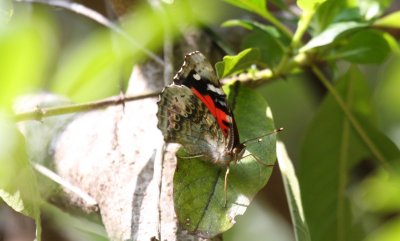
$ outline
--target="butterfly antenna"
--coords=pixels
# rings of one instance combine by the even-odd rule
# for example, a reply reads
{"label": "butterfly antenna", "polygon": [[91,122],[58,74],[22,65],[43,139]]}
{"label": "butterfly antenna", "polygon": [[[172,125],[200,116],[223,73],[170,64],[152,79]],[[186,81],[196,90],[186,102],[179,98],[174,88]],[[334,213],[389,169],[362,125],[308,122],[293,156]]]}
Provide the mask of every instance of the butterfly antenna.
{"label": "butterfly antenna", "polygon": [[241,143],[244,144],[255,141],[260,142],[263,137],[271,135],[279,132],[285,130],[282,127],[277,129],[276,129],[273,131],[269,133],[267,133],[263,135],[253,138],[246,140],[243,142]]}

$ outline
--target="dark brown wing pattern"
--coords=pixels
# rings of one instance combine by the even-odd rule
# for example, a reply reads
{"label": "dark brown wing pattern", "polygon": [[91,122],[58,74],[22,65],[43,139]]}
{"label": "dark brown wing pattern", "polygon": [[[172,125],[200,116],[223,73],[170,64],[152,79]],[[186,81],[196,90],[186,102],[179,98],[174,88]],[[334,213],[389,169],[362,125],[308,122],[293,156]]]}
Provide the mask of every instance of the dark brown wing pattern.
{"label": "dark brown wing pattern", "polygon": [[201,100],[197,98],[187,86],[172,85],[165,88],[161,94],[158,104],[158,109],[157,116],[159,121],[157,126],[162,132],[166,142],[177,143],[181,144],[185,149],[188,154],[194,156],[201,155],[201,158],[216,164],[223,154],[225,149],[225,138],[217,122],[206,107]]}

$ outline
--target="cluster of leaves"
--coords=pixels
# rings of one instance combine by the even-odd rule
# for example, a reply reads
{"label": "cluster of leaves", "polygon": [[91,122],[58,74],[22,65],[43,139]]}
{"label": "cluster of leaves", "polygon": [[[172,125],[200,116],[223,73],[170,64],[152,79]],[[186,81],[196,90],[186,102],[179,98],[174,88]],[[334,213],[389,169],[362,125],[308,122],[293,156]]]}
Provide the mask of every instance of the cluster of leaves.
{"label": "cluster of leaves", "polygon": [[[233,70],[239,71],[256,62],[260,65],[272,69],[275,75],[289,74],[298,67],[312,63],[325,62],[334,64],[340,60],[345,60],[355,64],[362,64],[383,63],[391,51],[398,53],[399,49],[394,37],[387,32],[380,30],[380,28],[391,27],[399,27],[398,20],[399,16],[398,12],[382,17],[382,13],[390,5],[390,1],[366,1],[359,6],[355,3],[347,3],[347,1],[298,1],[297,5],[302,11],[301,16],[296,16],[287,9],[282,1],[271,1],[275,6],[291,15],[298,24],[294,33],[271,14],[265,6],[267,1],[242,1],[228,0],[229,3],[259,15],[273,25],[268,25],[260,22],[249,20],[231,20],[224,22],[221,26],[230,27],[239,26],[251,31],[242,42],[242,48],[252,48],[251,57],[247,56],[249,52],[237,56],[236,63],[231,62],[225,72],[219,71],[220,76],[224,77],[231,74]],[[305,34],[311,38],[304,43],[303,38]]]}
{"label": "cluster of leaves", "polygon": [[[386,213],[367,218],[366,212],[360,208],[358,199],[363,192],[372,193],[360,179],[354,184],[354,170],[368,160],[373,160],[379,171],[370,174],[370,178],[379,183],[375,175],[388,175],[379,181],[387,184],[388,179],[395,181],[389,185],[394,186],[398,177],[398,163],[400,159],[400,153],[396,145],[381,132],[376,121],[376,111],[373,107],[371,90],[366,78],[360,68],[366,64],[383,64],[391,55],[400,53],[396,38],[382,28],[400,28],[400,11],[382,16],[392,1],[368,1],[354,2],[350,1],[298,0],[297,5],[301,12],[300,17],[293,14],[281,0],[271,1],[270,5],[293,17],[297,25],[294,33],[281,22],[265,7],[268,1],[258,0],[250,1],[226,0],[231,4],[256,14],[265,20],[269,24],[248,20],[230,20],[223,23],[225,27],[241,27],[249,31],[242,44],[243,51],[235,56],[228,56],[216,66],[219,76],[223,78],[237,73],[243,73],[230,79],[250,81],[257,79],[262,81],[298,73],[308,67],[328,91],[305,135],[297,163],[302,200],[291,192],[296,189],[296,182],[285,181],[287,193],[297,240],[390,240],[398,236],[392,227],[399,226],[399,221],[388,223],[388,232],[375,234],[369,238],[365,225],[372,220],[380,220]],[[297,179],[292,172],[288,173],[280,164],[284,179]],[[387,198],[399,197],[399,192],[392,191]],[[400,205],[391,205],[390,211],[400,211]],[[278,150],[278,157],[285,159],[285,155]],[[259,69],[254,69],[254,63],[258,63]],[[349,191],[350,186],[355,190]],[[331,74],[328,78],[325,73]]]}

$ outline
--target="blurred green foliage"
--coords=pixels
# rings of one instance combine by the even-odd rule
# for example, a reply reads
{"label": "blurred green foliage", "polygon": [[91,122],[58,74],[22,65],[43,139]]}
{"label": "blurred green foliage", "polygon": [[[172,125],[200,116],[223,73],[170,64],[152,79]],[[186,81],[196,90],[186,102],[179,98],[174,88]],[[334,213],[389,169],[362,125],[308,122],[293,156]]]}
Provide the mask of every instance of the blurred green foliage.
{"label": "blurred green foliage", "polygon": [[[77,222],[41,206],[35,173],[29,162],[24,141],[13,123],[12,108],[17,96],[45,91],[61,94],[76,102],[96,100],[118,94],[127,84],[132,66],[149,58],[144,49],[155,53],[162,48],[165,32],[169,31],[170,36],[178,37],[186,27],[202,24],[209,27],[217,24],[241,30],[240,48],[236,49],[238,55],[225,57],[217,66],[219,75],[233,78],[239,73],[249,77],[247,81],[258,80],[256,90],[267,99],[274,115],[276,127],[286,127],[281,136],[299,175],[300,191],[312,240],[343,240],[390,241],[398,240],[400,227],[400,176],[398,168],[400,139],[400,70],[399,43],[400,14],[397,1],[383,0],[299,0],[290,7],[283,0],[229,0],[222,1],[176,1],[171,4],[164,4],[162,10],[145,5],[126,18],[117,29],[107,28],[77,14],[47,6],[0,0],[0,133],[0,195],[4,202],[16,210],[37,220],[40,207],[57,220],[69,220],[59,225],[60,229]],[[227,240],[234,240],[233,234],[252,222],[267,225],[262,219],[255,218],[259,213],[249,212],[227,236]],[[87,224],[79,226],[93,234],[90,239],[105,240],[104,230],[86,220],[78,220]],[[309,67],[317,68],[329,79],[333,89],[329,89]],[[262,234],[260,237],[246,235],[247,240],[272,240],[279,235]],[[358,124],[358,130],[339,104],[341,99]],[[362,167],[366,160],[373,163],[373,170],[366,171]],[[247,110],[242,110],[237,116],[245,116]],[[245,123],[240,129],[253,128]],[[261,75],[267,69],[271,75]],[[243,12],[247,14],[245,18],[240,17]],[[286,232],[277,229],[270,232]],[[78,228],[73,226],[68,232]]]}

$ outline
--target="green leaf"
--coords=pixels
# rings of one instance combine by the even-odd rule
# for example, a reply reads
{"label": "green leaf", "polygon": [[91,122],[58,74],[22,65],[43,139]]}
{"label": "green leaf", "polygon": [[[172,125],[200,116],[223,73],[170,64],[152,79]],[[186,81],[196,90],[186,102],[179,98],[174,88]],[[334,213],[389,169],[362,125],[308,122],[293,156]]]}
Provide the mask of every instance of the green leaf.
{"label": "green leaf", "polygon": [[239,26],[253,31],[248,35],[244,39],[242,49],[251,48],[258,48],[260,51],[260,61],[258,62],[264,63],[271,68],[272,68],[278,65],[285,52],[286,46],[289,45],[289,40],[283,35],[275,28],[271,26],[264,25],[260,23],[252,21],[244,20],[231,20],[224,22],[222,26],[226,27]]}
{"label": "green leaf", "polygon": [[291,44],[292,48],[297,48],[300,44],[302,38],[305,33],[308,29],[311,21],[316,11],[320,5],[320,4],[324,2],[326,0],[297,0],[297,5],[303,10],[297,25],[297,28],[293,36],[292,42]]}
{"label": "green leaf", "polygon": [[397,216],[390,219],[383,223],[380,227],[375,230],[365,239],[362,241],[397,241],[400,236],[400,218]]}
{"label": "green leaf", "polygon": [[376,26],[383,27],[396,28],[400,28],[400,11],[397,11],[392,13],[377,20],[374,24]]}
{"label": "green leaf", "polygon": [[369,20],[370,20],[378,16],[388,7],[389,7],[392,1],[393,0],[362,0],[364,1],[360,1],[358,6],[362,15],[364,16],[364,19]]}
{"label": "green leaf", "polygon": [[400,122],[400,96],[398,91],[400,88],[400,83],[399,79],[400,73],[400,55],[394,55],[383,69],[382,74],[379,81],[374,97],[374,103],[377,107],[377,112],[380,120],[383,124],[383,128],[387,134],[391,136],[398,146],[400,146],[400,138],[396,138],[396,133],[392,131],[399,128]]}
{"label": "green leaf", "polygon": [[305,219],[302,202],[301,200],[299,184],[291,161],[288,155],[285,147],[283,143],[278,142],[277,147],[277,154],[279,166],[281,172],[287,198],[289,205],[292,221],[294,226],[294,230],[296,241],[311,241],[311,239],[307,223]]}
{"label": "green leaf", "polygon": [[312,10],[313,11],[321,4],[327,0],[297,0],[297,3],[298,7],[304,11],[308,11]]}
{"label": "green leaf", "polygon": [[79,240],[102,241],[108,241],[112,240],[108,237],[104,226],[101,222],[101,220],[95,219],[94,220],[87,217],[83,217],[79,215],[72,215],[69,211],[69,213],[47,202],[43,202],[42,208],[44,213],[52,222],[52,227],[67,233],[70,240]]}
{"label": "green leaf", "polygon": [[[328,95],[321,105],[319,111],[315,117],[305,138],[301,152],[301,161],[299,177],[303,200],[304,208],[309,226],[312,240],[334,241],[339,240],[360,240],[363,233],[360,227],[360,223],[356,221],[350,209],[350,202],[346,193],[350,170],[363,158],[374,157],[363,141],[357,134],[338,105],[333,96]],[[371,122],[373,113],[370,103],[371,95],[367,84],[360,72],[354,66],[337,84],[337,90],[359,121],[361,125],[375,145],[387,160],[395,160],[399,158],[399,150],[383,135],[377,129]]]}
{"label": "green leaf", "polygon": [[[357,6],[353,6],[346,0],[328,0],[320,5],[315,14],[312,24],[313,29],[313,33],[320,33],[326,29],[330,25],[335,22],[340,21],[343,17],[341,16],[351,14],[351,11],[349,14],[349,9],[353,9]],[[357,10],[358,12],[358,7]]]}
{"label": "green leaf", "polygon": [[250,48],[250,47],[258,49],[260,53],[260,56],[258,62],[261,66],[263,64],[271,68],[273,68],[278,66],[285,52],[285,48],[280,44],[278,39],[274,38],[262,31],[258,30],[255,30],[251,33],[245,37],[242,48]]}
{"label": "green leaf", "polygon": [[246,10],[252,12],[256,13],[264,17],[267,15],[269,15],[267,8],[267,1],[265,0],[225,0],[225,2],[227,2],[235,6]]}
{"label": "green leaf", "polygon": [[[174,178],[174,202],[178,220],[185,229],[205,237],[212,237],[229,229],[235,222],[235,216],[243,214],[255,195],[267,182],[272,171],[272,167],[264,164],[273,165],[276,159],[275,146],[276,136],[272,134],[265,137],[261,142],[249,143],[243,158],[236,164],[232,163],[228,180],[228,190],[227,207],[224,207],[224,177],[226,169],[198,159],[191,159],[179,158],[185,154],[182,147],[178,154],[178,163]],[[237,123],[241,139],[244,140],[257,137],[265,133],[273,132],[274,126],[268,105],[262,97],[255,92],[247,88],[230,85],[229,98],[235,102],[234,109],[235,119]],[[250,154],[257,156],[259,162],[252,156],[246,156]],[[259,161],[265,163],[260,165]]]}
{"label": "green leaf", "polygon": [[[398,164],[400,160],[400,152],[397,146],[377,128],[376,124],[371,122],[371,118],[362,114],[354,113],[363,128],[371,140],[373,141],[374,145],[379,151],[382,155],[384,159],[390,167],[396,169],[398,168]],[[371,158],[375,158],[371,153],[370,156]],[[366,109],[365,106],[359,108]]]}
{"label": "green leaf", "polygon": [[102,98],[118,93],[119,89],[118,79],[121,62],[112,44],[112,35],[103,32],[94,34],[85,40],[76,45],[71,46],[69,50],[64,52],[57,71],[54,78],[52,90],[57,93],[68,96],[75,101],[87,101],[95,99]]}
{"label": "green leaf", "polygon": [[379,212],[387,214],[398,212],[400,211],[400,189],[397,187],[400,187],[400,175],[395,171],[390,172],[382,169],[380,169],[375,173],[368,177],[360,184],[355,193],[356,198],[362,207],[368,212]]}
{"label": "green leaf", "polygon": [[227,76],[238,72],[248,68],[253,64],[254,64],[258,61],[260,54],[259,50],[250,48],[242,51],[238,54],[235,56],[225,56],[222,61],[217,63],[215,67],[216,67],[217,74],[219,78],[223,78]]}
{"label": "green leaf", "polygon": [[229,20],[225,21],[222,25],[224,27],[232,27],[239,26],[247,29],[250,30],[258,29],[263,31],[267,34],[270,35],[275,38],[282,38],[285,36],[282,36],[280,32],[274,27],[260,23],[255,21],[247,20],[242,20],[232,19],[234,20]]}
{"label": "green leaf", "polygon": [[300,49],[300,51],[305,51],[318,47],[330,44],[334,42],[338,37],[345,33],[348,33],[355,30],[369,26],[365,23],[363,23],[351,21],[349,22],[343,22],[335,23],[331,25],[325,30],[316,36],[311,39],[307,44]]}
{"label": "green leaf", "polygon": [[384,31],[383,36],[388,44],[391,50],[395,55],[399,55],[400,53],[400,48],[399,44],[395,38],[395,37],[390,34],[390,33],[385,32]]}
{"label": "green leaf", "polygon": [[15,97],[37,89],[40,84],[44,82],[44,77],[50,62],[52,55],[52,51],[47,51],[55,48],[55,39],[52,33],[53,28],[51,19],[45,15],[33,14],[29,17],[17,16],[8,24],[0,24],[0,52],[3,57],[0,60],[0,88],[1,92],[0,99],[0,105],[6,107],[10,107]]}
{"label": "green leaf", "polygon": [[16,211],[33,218],[36,222],[38,239],[40,239],[40,223],[39,194],[35,176],[27,157],[23,138],[17,130],[14,123],[2,113],[0,113],[0,141],[0,198],[8,205]]}
{"label": "green leaf", "polygon": [[391,49],[382,32],[375,30],[366,30],[364,31],[360,31],[351,36],[345,44],[345,45],[337,48],[333,55],[337,58],[344,58],[344,59],[354,63],[364,64],[375,63],[382,63],[386,59],[389,54]]}
{"label": "green leaf", "polygon": [[355,21],[362,22],[363,20],[363,19],[358,8],[354,7],[351,7],[344,9],[341,11],[334,17],[333,22],[342,22]]}

